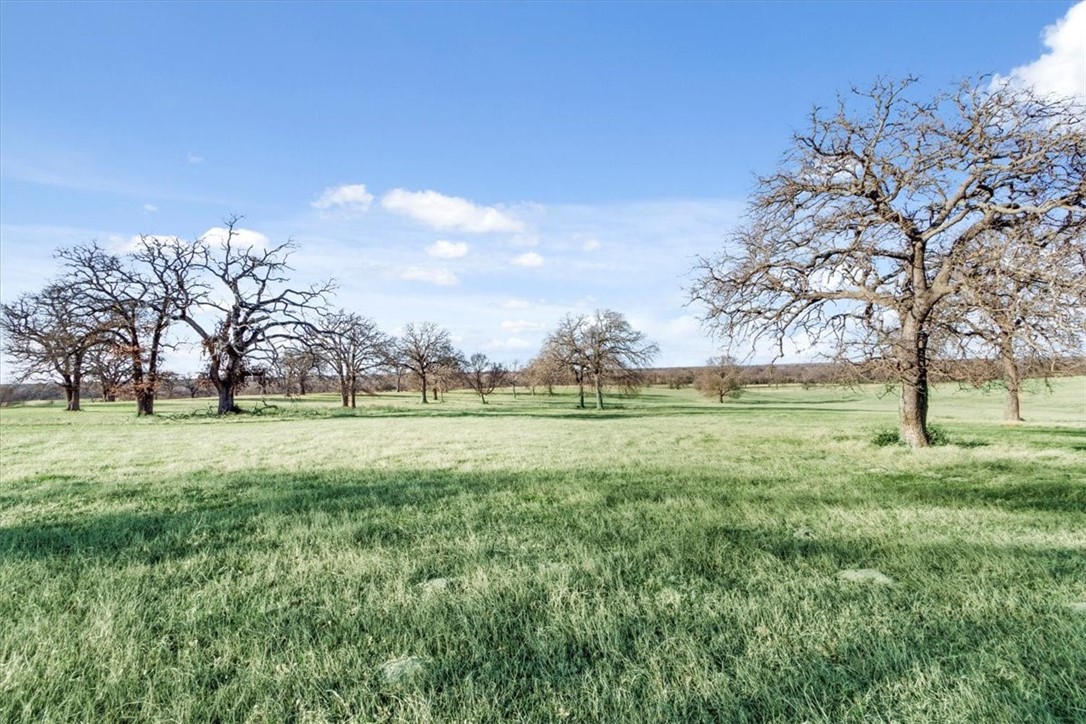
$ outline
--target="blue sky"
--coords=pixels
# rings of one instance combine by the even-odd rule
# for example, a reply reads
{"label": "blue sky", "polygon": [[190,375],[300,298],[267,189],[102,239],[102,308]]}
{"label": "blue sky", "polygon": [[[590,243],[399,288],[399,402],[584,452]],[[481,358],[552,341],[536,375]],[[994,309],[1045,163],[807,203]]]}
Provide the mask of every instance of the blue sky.
{"label": "blue sky", "polygon": [[[481,351],[506,361],[534,356],[544,334],[563,314],[603,307],[619,310],[661,345],[660,365],[698,364],[715,351],[684,304],[683,287],[694,256],[719,250],[758,173],[769,173],[814,104],[881,75],[917,74],[933,89],[979,73],[1017,74],[1034,82],[1086,85],[1086,10],[1069,2],[549,3],[26,3],[0,2],[0,291],[3,300],[41,285],[53,272],[52,249],[93,239],[122,250],[137,233],[198,237],[235,212],[258,243],[296,240],[296,279],[338,278],[338,305],[372,317],[389,332],[408,322],[430,320],[446,325],[466,353]],[[180,352],[173,367],[195,369],[195,352]]]}

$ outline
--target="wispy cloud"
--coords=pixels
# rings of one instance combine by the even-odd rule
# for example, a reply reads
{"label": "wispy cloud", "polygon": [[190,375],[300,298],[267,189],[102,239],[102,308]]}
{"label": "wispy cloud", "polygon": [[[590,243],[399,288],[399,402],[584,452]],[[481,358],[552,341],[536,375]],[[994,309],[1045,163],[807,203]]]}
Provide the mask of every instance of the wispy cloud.
{"label": "wispy cloud", "polygon": [[526,300],[518,299],[509,299],[502,303],[502,308],[512,310],[521,310],[531,308],[532,304]]}
{"label": "wispy cloud", "polygon": [[496,207],[477,205],[466,199],[449,196],[431,190],[416,192],[403,189],[394,189],[383,196],[381,204],[386,210],[405,215],[439,230],[455,230],[470,233],[507,232],[516,233],[524,231],[524,224]]}
{"label": "wispy cloud", "polygon": [[322,211],[336,211],[346,213],[366,212],[375,197],[367,191],[365,184],[346,184],[338,186],[326,188],[318,198],[311,203],[312,208]]}
{"label": "wispy cloud", "polygon": [[467,255],[470,246],[465,242],[457,242],[445,240],[439,240],[425,248],[427,253],[430,257],[449,259],[461,258]]}
{"label": "wispy cloud", "polygon": [[187,153],[187,162],[192,165],[200,164],[204,163],[205,159],[203,156],[191,153]]}
{"label": "wispy cloud", "polygon": [[144,212],[148,214],[153,213],[158,211],[159,209],[155,204],[145,203],[142,208]]}
{"label": "wispy cloud", "polygon": [[136,178],[120,179],[107,170],[103,170],[79,158],[70,158],[61,153],[53,156],[35,158],[32,164],[10,156],[0,157],[0,176],[5,180],[13,180],[43,186],[117,195],[136,199],[140,201],[150,198],[196,204],[211,204],[217,207],[230,206],[233,202],[227,199],[181,193],[164,188],[157,188]]}
{"label": "wispy cloud", "polygon": [[403,280],[423,282],[439,286],[454,286],[459,284],[459,279],[453,273],[446,269],[440,268],[430,268],[414,266],[400,270],[398,277]]}

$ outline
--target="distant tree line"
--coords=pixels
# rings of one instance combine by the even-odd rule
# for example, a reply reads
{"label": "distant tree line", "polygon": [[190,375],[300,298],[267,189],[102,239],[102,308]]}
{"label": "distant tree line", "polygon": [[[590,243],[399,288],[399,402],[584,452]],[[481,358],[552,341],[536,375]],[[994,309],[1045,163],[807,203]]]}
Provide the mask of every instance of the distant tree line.
{"label": "distant tree line", "polygon": [[[2,401],[10,403],[29,394],[42,395],[41,380],[50,379],[63,396],[68,411],[79,411],[85,388],[104,400],[133,399],[139,416],[154,415],[156,398],[215,394],[219,415],[241,412],[235,397],[246,392],[302,394],[336,390],[344,407],[356,407],[358,394],[414,388],[427,405],[453,389],[471,389],[484,405],[497,388],[527,383],[532,388],[570,383],[579,384],[579,406],[585,407],[585,386],[592,388],[597,409],[604,407],[604,389],[616,386],[632,391],[642,382],[638,371],[651,362],[658,349],[611,309],[562,319],[532,364],[506,366],[479,352],[467,355],[454,347],[449,331],[431,322],[408,323],[397,337],[380,330],[373,320],[355,311],[332,308],[334,285],[330,280],[306,287],[290,284],[288,259],[296,246],[291,242],[265,248],[246,244],[233,216],[213,235],[190,242],[173,237],[141,237],[131,252],[113,253],[93,242],[57,250],[61,273],[41,289],[0,305],[0,322],[5,350],[25,385],[4,385]],[[200,345],[206,367],[196,376],[182,376],[163,367],[185,329]]]}

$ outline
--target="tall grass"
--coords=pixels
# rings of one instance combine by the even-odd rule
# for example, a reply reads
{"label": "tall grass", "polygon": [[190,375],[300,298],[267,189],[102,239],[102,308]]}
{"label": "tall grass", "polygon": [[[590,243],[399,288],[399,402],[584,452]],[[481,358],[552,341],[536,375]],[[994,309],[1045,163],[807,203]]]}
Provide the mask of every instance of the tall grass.
{"label": "tall grass", "polygon": [[[949,444],[920,452],[872,441],[895,424],[894,400],[869,389],[760,389],[720,406],[689,393],[653,390],[602,412],[574,410],[571,396],[499,396],[485,408],[464,394],[425,407],[405,395],[370,398],[354,413],[338,410],[330,398],[277,402],[261,414],[224,421],[202,414],[206,402],[165,402],[159,418],[137,421],[126,405],[93,405],[78,415],[44,407],[4,409],[0,420],[0,720],[13,721],[1082,721],[1086,714],[1086,383],[1079,377],[1025,400],[1026,425],[1000,426],[998,395],[938,389],[932,411]],[[840,571],[877,569],[894,584],[847,581]],[[402,675],[386,662],[410,661]]]}

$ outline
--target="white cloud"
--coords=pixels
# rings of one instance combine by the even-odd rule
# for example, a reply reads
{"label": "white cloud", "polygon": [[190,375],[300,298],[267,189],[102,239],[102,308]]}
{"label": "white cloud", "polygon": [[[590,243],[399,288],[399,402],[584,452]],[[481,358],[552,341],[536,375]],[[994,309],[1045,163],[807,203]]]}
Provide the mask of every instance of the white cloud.
{"label": "white cloud", "polygon": [[381,204],[387,210],[408,216],[437,229],[446,230],[457,230],[470,233],[505,232],[517,233],[524,231],[524,224],[495,207],[479,206],[466,199],[448,196],[431,190],[416,192],[400,189],[394,189],[383,196]]}
{"label": "white cloud", "polygon": [[584,252],[592,252],[596,251],[600,249],[602,245],[598,239],[594,238],[588,238],[583,242],[581,247]]}
{"label": "white cloud", "polygon": [[145,203],[142,208],[145,213],[153,213],[159,211],[158,207],[149,203]]}
{"label": "white cloud", "polygon": [[527,309],[533,305],[526,300],[518,299],[509,299],[500,305],[505,309],[516,310]]}
{"label": "white cloud", "polygon": [[1071,7],[1063,18],[1044,29],[1042,39],[1048,51],[1032,62],[1013,69],[1008,77],[996,76],[995,83],[1016,82],[1031,86],[1041,93],[1073,98],[1086,103],[1086,0]]}
{"label": "white cloud", "polygon": [[454,286],[459,283],[459,279],[449,270],[413,266],[403,269],[399,274],[399,278],[403,280],[424,282],[440,286]]}
{"label": "white cloud", "polygon": [[194,165],[203,163],[206,159],[204,157],[190,153],[187,153],[187,162]]}
{"label": "white cloud", "polygon": [[544,262],[544,258],[539,254],[535,252],[527,252],[511,259],[513,265],[531,268],[541,267]]}
{"label": "white cloud", "polygon": [[450,259],[459,258],[466,256],[469,250],[469,245],[464,242],[457,242],[445,240],[439,240],[426,248],[426,253],[430,256],[438,258]]}
{"label": "white cloud", "polygon": [[524,320],[503,320],[500,325],[502,330],[513,334],[517,334],[525,332],[535,332],[544,331],[548,325],[536,322],[531,322]]}
{"label": "white cloud", "polygon": [[319,198],[311,203],[312,208],[324,211],[333,210],[345,212],[363,212],[368,210],[374,198],[367,190],[364,184],[347,184],[336,187],[330,187],[325,189]]}
{"label": "white cloud", "polygon": [[[235,227],[231,243],[234,248],[241,249],[251,248],[260,249],[267,249],[270,243],[265,235],[253,230]],[[223,227],[213,227],[204,232],[201,238],[212,245],[222,245],[227,239],[229,231]]]}

